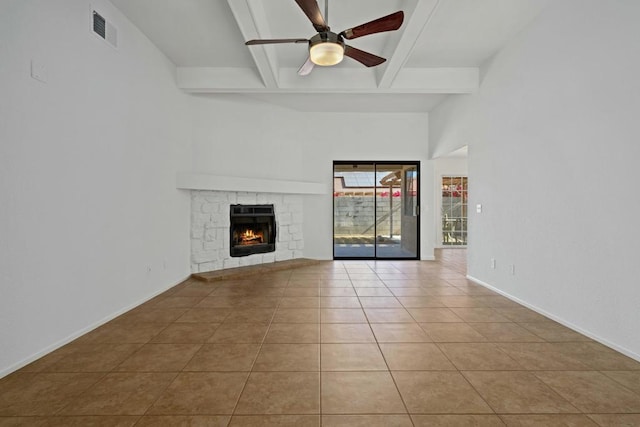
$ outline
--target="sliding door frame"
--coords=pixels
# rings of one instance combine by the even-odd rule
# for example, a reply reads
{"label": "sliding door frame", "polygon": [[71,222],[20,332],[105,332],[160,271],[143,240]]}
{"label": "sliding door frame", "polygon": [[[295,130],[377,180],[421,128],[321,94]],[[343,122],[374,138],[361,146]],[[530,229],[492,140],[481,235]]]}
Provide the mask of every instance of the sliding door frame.
{"label": "sliding door frame", "polygon": [[[349,161],[345,160],[334,160],[332,166],[332,206],[333,210],[332,217],[332,254],[334,260],[369,260],[380,261],[384,260],[395,261],[401,261],[405,260],[410,261],[420,260],[420,256],[421,238],[420,239],[421,217],[420,201],[421,199],[421,163],[417,160],[410,161],[406,160],[399,161],[389,160],[380,161],[370,160],[353,160]],[[335,167],[338,165],[354,165],[368,165],[372,166],[375,174],[378,166],[393,165],[407,165],[415,166],[417,174],[416,209],[416,214],[417,218],[416,225],[416,253],[415,257],[378,257],[377,251],[378,245],[376,241],[377,235],[377,200],[375,186],[373,191],[374,207],[374,253],[372,257],[365,257],[357,256],[353,257],[335,256],[335,198]]]}

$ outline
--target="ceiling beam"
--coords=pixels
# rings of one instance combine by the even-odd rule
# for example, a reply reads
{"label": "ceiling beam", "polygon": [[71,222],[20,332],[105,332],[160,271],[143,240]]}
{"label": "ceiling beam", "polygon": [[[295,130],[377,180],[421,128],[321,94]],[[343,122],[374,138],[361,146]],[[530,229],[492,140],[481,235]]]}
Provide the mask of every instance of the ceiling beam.
{"label": "ceiling beam", "polygon": [[191,93],[372,93],[425,94],[459,94],[475,92],[479,85],[479,68],[451,68],[403,69],[397,75],[392,86],[385,88],[378,88],[374,69],[366,68],[342,68],[336,67],[328,69],[317,67],[309,76],[299,77],[295,68],[283,68],[278,71],[279,87],[265,87],[261,79],[249,68],[235,68],[177,67],[177,84],[179,88]]}
{"label": "ceiling beam", "polygon": [[[239,28],[243,36],[245,41],[253,39],[265,38],[270,32],[262,0],[227,0]],[[261,45],[257,46],[246,47],[250,52],[253,58],[265,88],[277,88],[278,85],[277,78],[278,63],[273,46],[269,45]]]}
{"label": "ceiling beam", "polygon": [[[441,0],[411,0],[414,5],[413,10],[404,14],[407,18],[399,36],[399,40],[395,39],[390,39],[385,52],[389,58],[382,68],[380,66],[377,72],[378,78],[378,85],[381,89],[390,88],[413,50],[417,40],[431,19],[438,7]],[[404,7],[411,8],[410,4]]]}

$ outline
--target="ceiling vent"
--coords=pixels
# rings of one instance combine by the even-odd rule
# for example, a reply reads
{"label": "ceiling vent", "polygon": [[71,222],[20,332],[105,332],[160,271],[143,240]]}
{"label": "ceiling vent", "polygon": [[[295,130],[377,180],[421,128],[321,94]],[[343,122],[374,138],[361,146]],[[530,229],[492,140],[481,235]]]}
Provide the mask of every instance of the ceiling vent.
{"label": "ceiling vent", "polygon": [[116,27],[115,27],[96,11],[93,9],[92,16],[92,28],[94,33],[104,40],[110,45],[115,48],[117,48],[118,42],[118,36]]}

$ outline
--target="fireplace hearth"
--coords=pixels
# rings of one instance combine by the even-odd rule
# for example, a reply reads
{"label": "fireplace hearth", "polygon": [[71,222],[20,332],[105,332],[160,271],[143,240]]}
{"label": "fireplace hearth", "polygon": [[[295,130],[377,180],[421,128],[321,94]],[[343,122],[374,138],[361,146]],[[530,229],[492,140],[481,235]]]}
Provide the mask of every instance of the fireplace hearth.
{"label": "fireplace hearth", "polygon": [[237,257],[247,256],[253,254],[266,253],[275,251],[276,234],[276,226],[274,205],[245,205],[237,204],[230,206],[230,257]]}

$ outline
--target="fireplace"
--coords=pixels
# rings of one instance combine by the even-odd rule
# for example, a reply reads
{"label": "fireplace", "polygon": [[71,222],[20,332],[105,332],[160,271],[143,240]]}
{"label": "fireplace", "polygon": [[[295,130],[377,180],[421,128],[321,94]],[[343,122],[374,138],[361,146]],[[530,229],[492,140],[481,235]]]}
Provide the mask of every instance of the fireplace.
{"label": "fireplace", "polygon": [[230,206],[230,255],[233,257],[239,257],[262,253],[275,252],[276,231],[275,214],[273,205],[242,205],[238,204]]}

